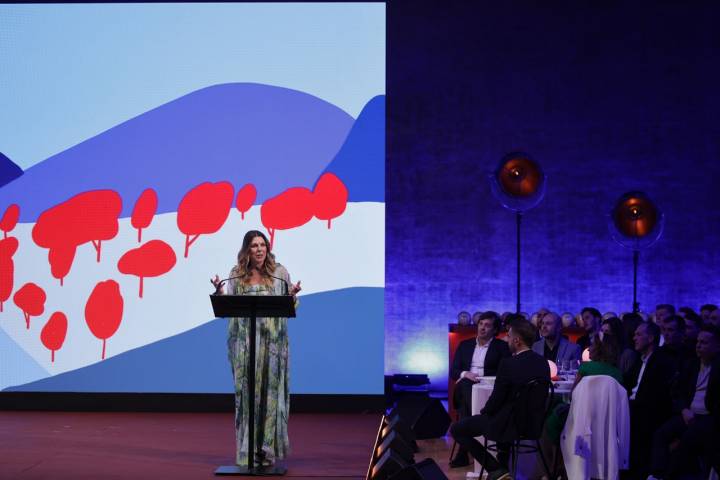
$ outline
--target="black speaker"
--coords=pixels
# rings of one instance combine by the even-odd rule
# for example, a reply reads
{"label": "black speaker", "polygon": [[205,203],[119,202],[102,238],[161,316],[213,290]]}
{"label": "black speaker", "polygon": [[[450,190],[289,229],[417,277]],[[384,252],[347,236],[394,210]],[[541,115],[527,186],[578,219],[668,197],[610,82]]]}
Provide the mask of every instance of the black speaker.
{"label": "black speaker", "polygon": [[397,413],[392,416],[388,416],[384,417],[385,421],[385,424],[381,431],[381,435],[383,438],[388,435],[390,431],[394,431],[398,433],[408,445],[412,448],[414,452],[418,452],[419,450],[418,446],[415,440],[416,436],[408,424],[403,421]]}
{"label": "black speaker", "polygon": [[398,400],[395,410],[402,420],[408,424],[418,439],[426,439],[444,437],[451,423],[451,419],[439,399],[430,397],[417,395],[418,396],[406,396]]}
{"label": "black speaker", "polygon": [[399,472],[391,477],[390,480],[448,480],[448,478],[433,459],[427,458],[427,459],[403,469]]}
{"label": "black speaker", "polygon": [[370,477],[371,480],[387,480],[392,476],[400,472],[409,465],[406,462],[391,450],[387,450],[379,460],[372,466]]}
{"label": "black speaker", "polygon": [[392,450],[407,463],[410,464],[414,463],[414,452],[411,446],[408,445],[396,431],[389,431],[382,439],[375,452],[376,457],[381,457],[388,450]]}

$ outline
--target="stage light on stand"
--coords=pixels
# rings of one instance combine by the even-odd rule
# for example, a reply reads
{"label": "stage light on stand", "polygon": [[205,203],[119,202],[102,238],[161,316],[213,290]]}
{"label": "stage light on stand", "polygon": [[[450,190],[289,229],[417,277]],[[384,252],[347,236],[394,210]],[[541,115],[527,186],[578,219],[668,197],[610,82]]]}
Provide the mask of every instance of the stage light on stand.
{"label": "stage light on stand", "polygon": [[516,292],[517,296],[516,303],[516,313],[521,313],[520,290],[521,230],[521,218],[523,213],[537,206],[544,197],[546,186],[546,177],[540,166],[526,154],[521,152],[513,152],[504,156],[496,169],[490,176],[491,189],[494,196],[500,201],[503,206],[516,213],[517,253]]}
{"label": "stage light on stand", "polygon": [[639,312],[639,304],[637,300],[637,279],[640,251],[651,246],[661,237],[664,227],[664,214],[644,192],[636,191],[630,191],[619,197],[608,215],[608,225],[612,238],[622,246],[633,251],[633,312]]}

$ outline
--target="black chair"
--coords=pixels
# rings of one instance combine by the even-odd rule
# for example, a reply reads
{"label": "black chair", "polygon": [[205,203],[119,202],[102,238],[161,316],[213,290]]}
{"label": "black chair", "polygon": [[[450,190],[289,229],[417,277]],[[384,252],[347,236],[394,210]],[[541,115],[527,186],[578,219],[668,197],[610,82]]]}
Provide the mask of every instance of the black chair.
{"label": "black chair", "polygon": [[[449,461],[451,462],[453,458],[455,451],[457,447],[457,441],[453,439],[453,444],[450,453]],[[457,411],[456,412],[455,410],[453,418],[452,416],[452,422],[455,423],[459,420],[459,415]],[[453,400],[448,400],[451,401]]]}
{"label": "black chair", "polygon": [[[541,437],[546,419],[550,413],[553,405],[554,385],[549,379],[538,378],[532,380],[519,389],[515,396],[512,413],[518,435],[510,441],[510,454],[511,466],[510,471],[512,478],[516,478],[518,455],[525,453],[539,453],[548,478],[552,478],[551,474],[539,441]],[[499,452],[498,440],[485,435],[484,444],[486,451]],[[485,467],[483,463],[479,478],[482,478],[485,471]],[[495,442],[488,447],[488,441]]]}

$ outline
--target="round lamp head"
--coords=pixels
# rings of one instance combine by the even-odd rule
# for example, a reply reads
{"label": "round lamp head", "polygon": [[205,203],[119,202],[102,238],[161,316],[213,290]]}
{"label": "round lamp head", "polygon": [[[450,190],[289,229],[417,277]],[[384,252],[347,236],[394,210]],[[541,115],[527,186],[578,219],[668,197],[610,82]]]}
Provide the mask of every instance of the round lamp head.
{"label": "round lamp head", "polygon": [[504,156],[496,169],[491,175],[492,192],[506,208],[518,212],[523,212],[536,206],[542,200],[545,190],[546,177],[539,165],[526,154],[521,152],[513,152]]}
{"label": "round lamp head", "polygon": [[664,215],[655,204],[644,192],[632,191],[624,194],[618,199],[609,214],[609,228],[614,239],[623,246],[637,251],[649,247],[659,239],[664,227]]}

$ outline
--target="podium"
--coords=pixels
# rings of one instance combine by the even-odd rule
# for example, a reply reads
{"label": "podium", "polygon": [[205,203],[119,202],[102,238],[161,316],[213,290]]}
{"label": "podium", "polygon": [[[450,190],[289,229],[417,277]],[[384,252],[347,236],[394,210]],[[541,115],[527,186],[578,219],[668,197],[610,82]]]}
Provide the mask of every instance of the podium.
{"label": "podium", "polygon": [[276,476],[285,475],[287,469],[280,465],[267,466],[255,465],[255,426],[254,421],[255,411],[255,378],[256,356],[256,317],[285,317],[292,318],[296,316],[293,296],[288,295],[272,296],[228,295],[211,294],[210,298],[215,316],[219,318],[236,317],[250,318],[248,377],[248,463],[246,467],[235,465],[218,467],[215,471],[215,475],[252,476]]}

